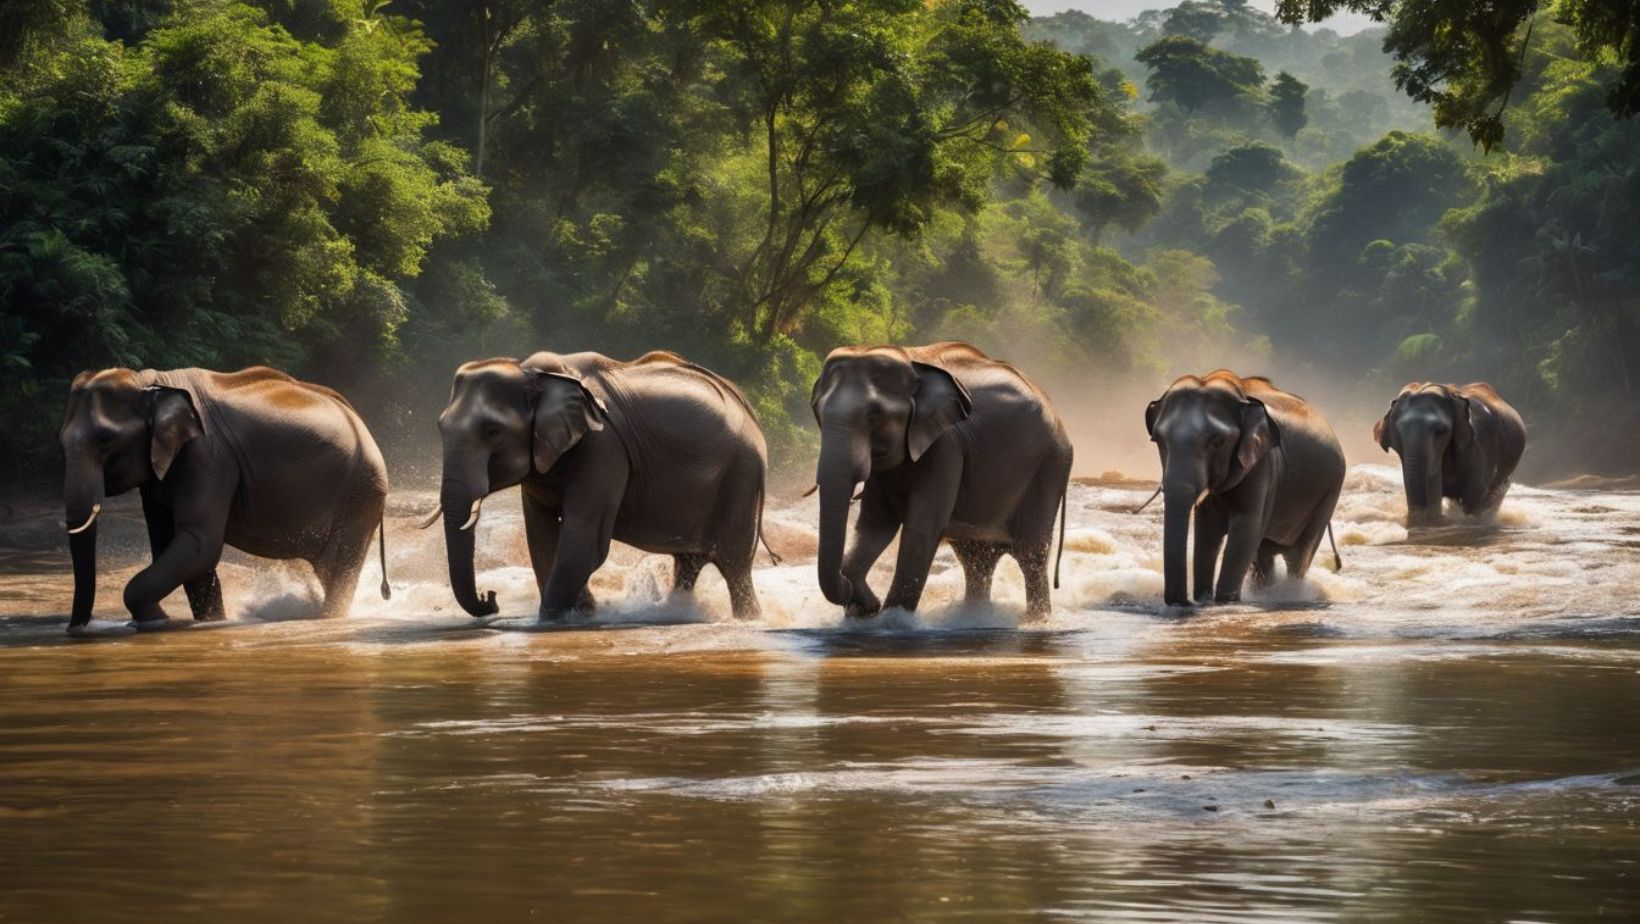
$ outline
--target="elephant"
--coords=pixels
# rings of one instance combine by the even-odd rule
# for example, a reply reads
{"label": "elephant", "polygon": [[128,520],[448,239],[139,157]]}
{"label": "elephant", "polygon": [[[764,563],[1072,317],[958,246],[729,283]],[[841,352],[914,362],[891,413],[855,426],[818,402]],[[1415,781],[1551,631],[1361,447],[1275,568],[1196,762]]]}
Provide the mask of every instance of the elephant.
{"label": "elephant", "polygon": [[1458,500],[1466,516],[1478,516],[1496,511],[1508,491],[1510,478],[1524,452],[1527,431],[1520,415],[1486,382],[1461,386],[1417,382],[1406,385],[1392,402],[1384,417],[1374,425],[1373,438],[1387,452],[1393,449],[1401,458],[1409,525],[1425,525],[1440,520],[1443,497]]}
{"label": "elephant", "polygon": [[[1346,469],[1343,451],[1331,427],[1306,400],[1276,388],[1266,377],[1243,378],[1223,368],[1203,377],[1189,375],[1179,378],[1145,410],[1145,427],[1159,451],[1163,469],[1161,489],[1164,499],[1164,601],[1171,606],[1190,606],[1186,585],[1185,559],[1189,518],[1195,516],[1194,578],[1196,602],[1237,602],[1250,565],[1257,586],[1273,580],[1274,556],[1281,552],[1291,578],[1306,575],[1339,498]],[[1215,572],[1222,543],[1224,552],[1215,587]]]}
{"label": "elephant", "polygon": [[767,463],[766,442],[755,412],[739,389],[728,380],[673,353],[656,351],[626,363],[592,352],[563,355],[541,351],[522,361],[506,358],[465,363],[456,372],[450,402],[437,421],[443,442],[443,474],[439,506],[423,525],[444,516],[447,558],[453,594],[466,612],[478,618],[498,612],[493,590],[481,598],[474,582],[474,530],[486,495],[520,485],[527,545],[540,594],[539,617],[549,620],[596,608],[586,582],[605,560],[612,539],[673,559],[673,590],[688,593],[707,562],[715,565],[727,581],[734,617],[749,620],[761,615],[750,572],[761,530]]}
{"label": "elephant", "polygon": [[105,498],[139,489],[153,562],[131,578],[123,593],[124,604],[140,629],[167,619],[160,601],[181,585],[196,621],[224,618],[221,586],[215,570],[225,544],[261,557],[307,560],[323,587],[323,615],[338,616],[348,612],[373,532],[382,540],[382,596],[388,598],[383,521],[389,479],[379,449],[355,409],[339,393],[263,366],[230,373],[193,368],[164,371],[117,368],[83,372],[73,380],[60,438],[66,461],[64,496],[75,585],[69,630],[74,632],[90,621],[96,590],[97,518]]}
{"label": "elephant", "polygon": [[[959,341],[920,346],[853,346],[831,351],[813,388],[810,403],[822,437],[815,484],[820,494],[817,576],[823,596],[851,616],[873,616],[884,606],[916,610],[939,542],[947,539],[964,570],[967,601],[988,602],[995,568],[1003,554],[1013,555],[1025,576],[1028,618],[1041,618],[1051,611],[1047,569],[1056,514],[1060,515],[1060,556],[1063,551],[1063,518],[1074,449],[1048,395],[1017,369]],[[898,531],[900,537],[895,571],[886,599],[880,602],[867,583],[868,572]],[[852,494],[863,481],[853,544],[844,557],[844,535]]]}

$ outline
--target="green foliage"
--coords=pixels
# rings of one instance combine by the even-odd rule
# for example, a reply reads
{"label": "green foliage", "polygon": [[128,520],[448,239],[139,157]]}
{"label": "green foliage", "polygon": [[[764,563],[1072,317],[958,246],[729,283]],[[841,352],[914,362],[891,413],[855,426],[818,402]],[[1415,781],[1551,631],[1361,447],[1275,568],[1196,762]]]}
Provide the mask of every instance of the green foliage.
{"label": "green foliage", "polygon": [[1286,23],[1318,22],[1343,9],[1366,13],[1389,24],[1383,47],[1396,56],[1395,82],[1409,97],[1432,106],[1438,127],[1465,127],[1474,142],[1489,151],[1504,138],[1504,114],[1514,87],[1520,81],[1535,29],[1547,18],[1572,29],[1584,60],[1613,59],[1621,64],[1605,78],[1606,106],[1620,118],[1640,112],[1640,6],[1608,0],[1562,0],[1548,5],[1535,0],[1496,0],[1481,4],[1466,0],[1413,0],[1389,5],[1381,0],[1277,0],[1277,15]]}
{"label": "green foliage", "polygon": [[[456,362],[484,355],[597,348],[618,357],[668,348],[718,369],[744,385],[769,435],[776,465],[806,464],[814,449],[807,390],[826,350],[843,343],[961,338],[1027,366],[1052,389],[1265,362],[1375,395],[1407,378],[1492,379],[1526,412],[1535,431],[1579,437],[1580,458],[1628,460],[1640,432],[1640,135],[1628,120],[1634,104],[1631,14],[1589,0],[1562,0],[1532,18],[1521,3],[1282,3],[1283,16],[1381,7],[1390,27],[1352,36],[1289,29],[1245,2],[1191,0],[1119,24],[1072,12],[1030,21],[1013,0],[18,0],[0,6],[0,408],[7,469],[51,469],[50,436],[67,379],[82,367],[271,362],[348,389],[390,446],[403,432],[424,432]],[[1426,132],[1434,122],[1466,126],[1509,147],[1488,159]]]}
{"label": "green foliage", "polygon": [[1274,79],[1270,88],[1266,106],[1272,122],[1281,134],[1290,139],[1295,137],[1308,123],[1305,107],[1305,97],[1308,86],[1283,70]]}
{"label": "green foliage", "polygon": [[[488,218],[483,189],[464,174],[461,154],[421,140],[432,117],[405,104],[427,41],[413,23],[388,17],[359,18],[331,45],[299,41],[253,5],[197,1],[158,21],[137,46],[102,38],[83,11],[72,34],[33,44],[0,90],[0,291],[10,341],[29,343],[28,367],[0,363],[0,394],[19,395],[25,382],[57,395],[80,368],[110,364],[238,366],[264,360],[345,380],[355,374],[360,350],[388,353],[408,312],[405,285],[418,273],[431,244],[441,236],[478,231]],[[54,414],[30,404],[8,409],[24,423],[16,441],[30,453]]]}
{"label": "green foliage", "polygon": [[1238,56],[1210,47],[1200,40],[1180,35],[1168,35],[1145,47],[1134,58],[1151,70],[1148,83],[1153,101],[1174,103],[1188,112],[1206,108],[1228,108],[1233,105],[1262,98],[1263,65],[1254,59]]}

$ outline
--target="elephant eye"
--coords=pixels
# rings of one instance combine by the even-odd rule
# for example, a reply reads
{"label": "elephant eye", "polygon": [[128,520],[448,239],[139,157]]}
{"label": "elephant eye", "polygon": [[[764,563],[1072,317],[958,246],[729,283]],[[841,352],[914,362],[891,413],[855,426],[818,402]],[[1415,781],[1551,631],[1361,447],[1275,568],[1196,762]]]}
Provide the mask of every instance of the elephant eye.
{"label": "elephant eye", "polygon": [[877,411],[872,411],[868,413],[867,418],[868,423],[873,426],[877,425],[881,420],[881,413]]}
{"label": "elephant eye", "polygon": [[485,438],[492,441],[499,439],[502,434],[502,428],[496,424],[490,424],[484,427],[483,433]]}

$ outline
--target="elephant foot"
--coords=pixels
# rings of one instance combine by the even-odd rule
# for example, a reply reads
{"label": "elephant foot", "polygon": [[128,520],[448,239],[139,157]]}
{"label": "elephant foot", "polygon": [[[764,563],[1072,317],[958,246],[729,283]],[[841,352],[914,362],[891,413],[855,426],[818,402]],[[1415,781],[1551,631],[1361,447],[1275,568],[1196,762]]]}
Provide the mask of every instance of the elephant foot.
{"label": "elephant foot", "polygon": [[128,624],[139,631],[153,631],[163,629],[170,625],[169,618],[163,613],[157,617],[135,618]]}
{"label": "elephant foot", "polygon": [[193,614],[194,620],[198,622],[212,622],[226,620],[225,612],[220,610],[210,610],[212,611],[198,612]]}

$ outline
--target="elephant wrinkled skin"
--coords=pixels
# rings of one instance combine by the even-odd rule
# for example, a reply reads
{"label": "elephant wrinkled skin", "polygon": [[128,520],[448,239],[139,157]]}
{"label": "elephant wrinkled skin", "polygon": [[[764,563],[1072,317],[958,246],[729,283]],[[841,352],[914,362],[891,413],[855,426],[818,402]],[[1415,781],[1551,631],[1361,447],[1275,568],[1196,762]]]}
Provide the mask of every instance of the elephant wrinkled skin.
{"label": "elephant wrinkled skin", "polygon": [[[1161,456],[1164,505],[1164,599],[1170,605],[1188,605],[1185,562],[1190,517],[1194,511],[1196,534],[1194,557],[1195,601],[1236,602],[1250,566],[1259,584],[1271,581],[1275,554],[1282,553],[1290,577],[1302,577],[1309,568],[1340,495],[1346,467],[1343,452],[1330,426],[1312,406],[1297,396],[1280,391],[1266,378],[1242,378],[1225,369],[1203,377],[1183,376],[1146,410],[1146,427]],[[1221,542],[1224,547],[1223,563],[1214,582]]]}
{"label": "elephant wrinkled skin", "polygon": [[[813,389],[812,407],[823,436],[816,477],[820,500],[817,577],[825,598],[853,615],[874,615],[883,605],[913,610],[918,605],[939,541],[948,539],[964,569],[967,600],[989,600],[994,569],[1004,553],[1016,557],[1025,578],[1028,614],[1034,618],[1050,612],[1048,568],[1056,516],[1062,513],[1072,462],[1072,446],[1048,396],[1018,370],[964,343],[940,343],[921,347],[849,347],[831,352]],[[895,571],[886,600],[880,603],[867,584],[867,573],[897,533],[901,535]],[[844,533],[852,494],[863,481],[853,545],[844,557]]]}
{"label": "elephant wrinkled skin", "polygon": [[1475,383],[1463,386],[1432,383],[1410,383],[1401,390],[1373,431],[1374,440],[1387,452],[1393,449],[1401,458],[1410,525],[1423,525],[1440,519],[1443,497],[1458,500],[1465,514],[1475,517],[1496,511],[1506,495],[1511,476],[1523,454],[1526,441],[1525,423],[1488,383]]}
{"label": "elephant wrinkled skin", "polygon": [[648,552],[673,556],[675,591],[690,591],[705,564],[714,564],[727,580],[734,616],[752,620],[760,612],[750,573],[760,533],[767,464],[766,442],[753,410],[734,384],[673,354],[655,351],[631,362],[616,361],[597,353],[557,354],[541,351],[524,360],[494,359],[464,364],[457,371],[449,405],[440,416],[444,471],[440,498],[452,590],[460,605],[475,617],[498,612],[493,591],[480,598],[474,581],[474,528],[485,496],[513,485],[520,485],[527,543],[541,598],[539,614],[546,619],[595,607],[586,582],[606,558],[612,538]]}
{"label": "elephant wrinkled skin", "polygon": [[[154,561],[129,580],[123,603],[140,626],[167,618],[159,602],[181,585],[196,619],[220,619],[225,615],[216,568],[224,543],[258,556],[310,561],[324,589],[324,615],[346,614],[372,537],[381,527],[388,486],[386,468],[373,438],[352,406],[338,393],[262,366],[229,374],[200,369],[82,372],[73,382],[60,438],[66,461],[64,495],[75,582],[70,630],[88,623],[95,599],[97,514],[104,498],[139,488]],[[388,595],[384,550],[382,593]]]}

